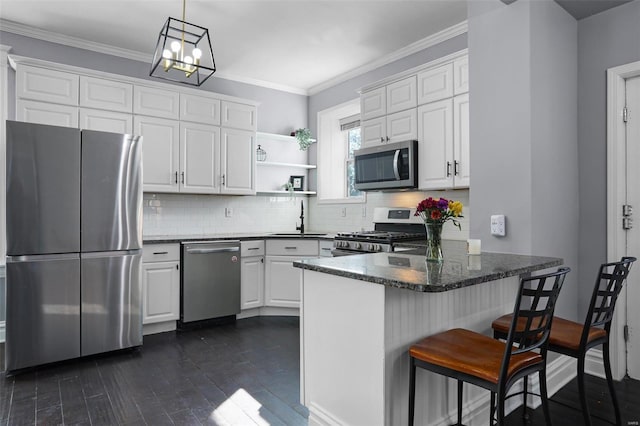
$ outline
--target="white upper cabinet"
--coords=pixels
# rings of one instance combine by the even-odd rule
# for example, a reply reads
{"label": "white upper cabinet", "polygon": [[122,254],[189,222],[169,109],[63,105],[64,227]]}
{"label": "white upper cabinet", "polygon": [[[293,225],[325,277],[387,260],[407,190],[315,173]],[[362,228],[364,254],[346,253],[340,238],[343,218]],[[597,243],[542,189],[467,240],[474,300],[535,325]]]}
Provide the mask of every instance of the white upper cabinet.
{"label": "white upper cabinet", "polygon": [[184,94],[180,94],[180,120],[212,125],[220,125],[220,100],[214,98],[182,93]]}
{"label": "white upper cabinet", "polygon": [[380,87],[380,88],[369,91],[361,95],[361,120],[363,121],[375,118],[380,117],[386,114],[386,107],[387,103],[386,98],[386,87]]}
{"label": "white upper cabinet", "polygon": [[133,133],[133,116],[130,114],[119,112],[108,111],[86,108],[80,108],[80,128],[85,129],[109,132],[131,134]]}
{"label": "white upper cabinet", "polygon": [[114,111],[131,113],[133,109],[133,85],[131,84],[116,81],[85,76],[80,76],[80,107],[86,107]]}
{"label": "white upper cabinet", "polygon": [[232,194],[240,194],[251,195],[256,193],[255,179],[256,171],[255,157],[256,147],[255,141],[256,137],[255,132],[232,129],[222,128],[221,135],[220,157],[221,161],[222,184],[220,190],[221,193]]}
{"label": "white upper cabinet", "polygon": [[16,98],[28,99],[67,105],[77,106],[79,93],[79,76],[75,74],[25,65],[18,65],[16,73]]}
{"label": "white upper cabinet", "polygon": [[134,106],[133,110],[134,114],[138,114],[173,119],[179,119],[179,92],[143,86],[134,86]]}
{"label": "white upper cabinet", "polygon": [[453,186],[453,102],[450,98],[418,107],[418,131],[419,135],[418,164],[419,189],[424,190],[449,188]]}
{"label": "white upper cabinet", "polygon": [[420,72],[417,76],[417,87],[418,85],[417,101],[418,105],[424,104],[451,97],[453,96],[453,63],[447,64]]}
{"label": "white upper cabinet", "polygon": [[455,60],[453,64],[454,70],[454,80],[453,85],[454,95],[458,95],[469,91],[469,82],[468,57],[466,54],[465,56]]}
{"label": "white upper cabinet", "polygon": [[180,153],[181,170],[180,175],[180,191],[191,193],[207,193],[211,194],[220,192],[218,181],[219,177],[220,147],[220,127],[191,123],[180,123],[180,130],[181,134]]}
{"label": "white upper cabinet", "polygon": [[453,98],[454,118],[454,188],[470,187],[470,159],[469,128],[469,93],[461,95],[457,96]]}
{"label": "white upper cabinet", "polygon": [[386,117],[386,125],[389,142],[397,142],[409,140],[416,140],[418,135],[417,124],[417,111],[416,107],[411,109],[391,114]]}
{"label": "white upper cabinet", "polygon": [[134,133],[143,136],[143,191],[148,192],[178,192],[179,169],[179,122],[160,118],[140,116],[134,116]]}
{"label": "white upper cabinet", "polygon": [[33,123],[78,128],[78,107],[54,104],[21,99],[16,100],[16,120]]}
{"label": "white upper cabinet", "polygon": [[361,122],[361,146],[362,148],[375,146],[386,143],[387,133],[387,117],[384,116],[372,119]]}
{"label": "white upper cabinet", "polygon": [[411,76],[385,86],[386,88],[386,114],[392,114],[396,112],[403,111],[417,106],[416,76]]}
{"label": "white upper cabinet", "polygon": [[247,130],[256,131],[257,128],[256,107],[252,105],[248,105],[227,101],[221,101],[221,125],[224,127]]}

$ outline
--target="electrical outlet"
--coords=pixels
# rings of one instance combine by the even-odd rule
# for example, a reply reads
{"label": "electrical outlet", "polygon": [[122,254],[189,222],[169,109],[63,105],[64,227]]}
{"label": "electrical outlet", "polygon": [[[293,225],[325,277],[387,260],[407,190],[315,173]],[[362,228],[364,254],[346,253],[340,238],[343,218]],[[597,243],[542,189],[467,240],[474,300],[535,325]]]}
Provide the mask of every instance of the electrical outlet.
{"label": "electrical outlet", "polygon": [[346,217],[346,207],[342,207],[341,210],[341,217]]}
{"label": "electrical outlet", "polygon": [[506,236],[505,216],[503,215],[491,215],[491,235],[498,236]]}
{"label": "electrical outlet", "polygon": [[228,217],[232,217],[233,215],[233,208],[228,207],[226,208],[225,209],[225,216]]}

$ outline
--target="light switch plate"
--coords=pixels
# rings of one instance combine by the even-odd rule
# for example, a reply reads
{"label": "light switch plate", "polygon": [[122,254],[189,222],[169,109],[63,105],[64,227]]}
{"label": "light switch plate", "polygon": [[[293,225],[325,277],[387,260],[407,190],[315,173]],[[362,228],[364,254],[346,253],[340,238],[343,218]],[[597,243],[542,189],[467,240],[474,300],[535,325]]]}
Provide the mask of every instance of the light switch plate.
{"label": "light switch plate", "polygon": [[506,234],[505,219],[505,215],[491,215],[491,235],[498,236],[505,236]]}

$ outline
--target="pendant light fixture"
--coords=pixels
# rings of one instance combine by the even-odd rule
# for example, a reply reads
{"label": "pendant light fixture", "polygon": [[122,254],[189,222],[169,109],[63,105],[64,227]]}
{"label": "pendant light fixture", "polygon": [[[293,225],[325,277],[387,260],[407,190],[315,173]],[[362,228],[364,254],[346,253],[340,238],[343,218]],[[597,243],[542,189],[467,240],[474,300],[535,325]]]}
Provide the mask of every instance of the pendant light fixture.
{"label": "pendant light fixture", "polygon": [[153,61],[151,67],[150,76],[191,85],[199,86],[215,73],[216,69],[208,29],[185,21],[186,0],[183,0],[182,20],[169,17],[160,32],[154,53]]}

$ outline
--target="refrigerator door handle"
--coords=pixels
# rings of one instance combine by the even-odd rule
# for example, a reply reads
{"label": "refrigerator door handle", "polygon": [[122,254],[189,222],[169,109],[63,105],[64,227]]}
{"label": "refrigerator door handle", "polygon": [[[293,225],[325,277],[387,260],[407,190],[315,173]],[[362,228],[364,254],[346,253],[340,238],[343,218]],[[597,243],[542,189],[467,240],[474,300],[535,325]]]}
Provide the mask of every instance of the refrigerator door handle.
{"label": "refrigerator door handle", "polygon": [[6,262],[9,263],[27,262],[42,261],[70,260],[71,259],[79,259],[79,253],[67,253],[65,254],[34,255],[7,256],[6,257]]}
{"label": "refrigerator door handle", "polygon": [[116,256],[133,255],[138,254],[142,252],[141,249],[135,249],[131,250],[112,251],[92,252],[86,252],[80,254],[80,258],[84,259],[95,258],[113,257]]}

